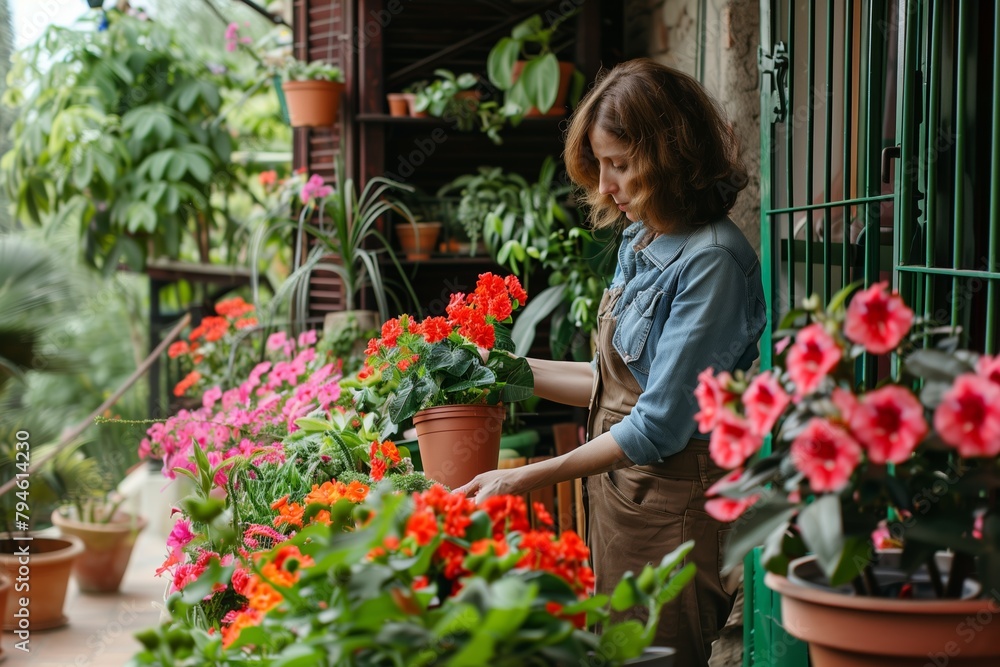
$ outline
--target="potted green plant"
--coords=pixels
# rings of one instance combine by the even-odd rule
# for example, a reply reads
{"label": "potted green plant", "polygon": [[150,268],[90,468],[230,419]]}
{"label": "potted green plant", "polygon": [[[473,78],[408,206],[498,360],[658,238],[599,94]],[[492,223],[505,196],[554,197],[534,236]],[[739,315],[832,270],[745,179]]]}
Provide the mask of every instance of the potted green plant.
{"label": "potted green plant", "polygon": [[[959,339],[950,328],[938,348],[922,347],[942,333],[923,321],[911,332],[916,315],[882,282],[860,291],[853,284],[832,297],[825,310],[815,295],[789,313],[776,329],[775,367],[751,378],[704,370],[696,391],[699,429],[711,433],[710,452],[717,464],[734,471],[710,490],[706,510],[719,520],[734,522],[726,562],[734,566],[753,547],[762,546],[761,563],[768,571],[767,584],[782,594],[783,623],[791,634],[809,642],[814,665],[921,665],[939,653],[949,665],[992,664],[1000,660],[1000,635],[993,632],[962,632],[964,619],[996,611],[995,595],[1000,583],[1000,509],[996,490],[1000,485],[1000,358],[957,349]],[[893,373],[869,391],[858,391],[854,371],[862,354],[870,357],[896,353]],[[885,546],[901,546],[896,569],[886,563]],[[772,453],[760,453],[766,436],[771,436]]]}
{"label": "potted green plant", "polygon": [[489,53],[487,67],[489,80],[505,93],[504,113],[515,122],[523,116],[540,115],[564,115],[567,96],[571,106],[576,104],[583,90],[584,78],[571,62],[560,62],[552,50],[551,41],[560,24],[577,12],[563,13],[546,28],[540,14],[533,15],[515,26],[510,36],[501,38]]}
{"label": "potted green plant", "polygon": [[291,125],[295,127],[309,126],[328,127],[335,124],[340,105],[340,98],[344,88],[343,75],[339,67],[333,66],[321,61],[304,62],[290,57],[284,66],[282,87],[288,107]]}
{"label": "potted green plant", "polygon": [[411,117],[427,117],[429,114],[425,111],[418,111],[416,108],[416,98],[424,89],[429,83],[425,80],[418,80],[405,87],[401,94],[407,102],[408,108],[408,112]]}
{"label": "potted green plant", "polygon": [[[383,325],[380,338],[372,340],[367,351],[370,355],[361,375],[379,374],[379,383],[390,386],[391,391],[384,412],[391,423],[385,430],[392,433],[397,425],[411,418],[416,429],[422,463],[427,476],[452,488],[465,483],[479,473],[496,468],[505,409],[502,404],[524,400],[532,396],[533,376],[525,358],[512,358],[509,334],[502,325],[511,321],[511,312],[525,303],[526,295],[516,277],[484,273],[470,295],[453,294],[446,317],[429,317],[420,322],[406,315],[389,320]],[[480,348],[490,351],[484,360]]]}
{"label": "potted green plant", "polygon": [[438,197],[459,197],[458,202],[454,209],[454,217],[463,230],[470,244],[470,254],[474,254],[482,243],[485,223],[491,212],[502,217],[508,212],[520,210],[520,193],[529,187],[527,182],[519,175],[505,172],[499,167],[480,166],[476,173],[460,175],[437,191]]}
{"label": "potted green plant", "polygon": [[53,512],[51,519],[63,535],[71,535],[80,539],[84,546],[83,552],[73,565],[73,575],[81,591],[89,593],[109,593],[118,591],[129,562],[137,536],[146,526],[145,518],[124,512],[119,509],[124,497],[109,493],[96,493],[86,498],[77,498]]}
{"label": "potted green plant", "polygon": [[462,131],[471,131],[476,123],[479,92],[473,89],[479,82],[475,74],[467,73],[457,75],[446,69],[438,69],[433,72],[439,77],[417,92],[414,102],[415,111],[424,112],[434,117],[444,118],[455,123],[455,127]]}
{"label": "potted green plant", "polygon": [[[389,241],[378,227],[379,218],[393,211],[409,220],[412,216],[404,203],[390,194],[394,192],[408,192],[413,188],[383,177],[370,178],[359,194],[354,181],[346,175],[343,155],[339,155],[336,162],[336,173],[333,185],[326,185],[321,176],[303,174],[289,181],[287,187],[298,191],[302,208],[296,222],[279,215],[268,224],[258,228],[251,242],[251,278],[255,291],[260,279],[260,260],[268,238],[282,230],[293,231],[295,247],[293,266],[297,267],[277,289],[267,309],[257,309],[264,319],[273,319],[277,309],[289,298],[297,305],[296,313],[306,312],[310,276],[317,270],[332,271],[343,281],[345,311],[358,312],[358,325],[361,331],[377,327],[371,315],[361,315],[357,309],[363,293],[370,288],[374,296],[380,322],[388,317],[389,285],[383,274],[383,264],[395,265],[400,280],[412,299],[418,301]],[[316,241],[307,251],[304,247],[307,237]]]}

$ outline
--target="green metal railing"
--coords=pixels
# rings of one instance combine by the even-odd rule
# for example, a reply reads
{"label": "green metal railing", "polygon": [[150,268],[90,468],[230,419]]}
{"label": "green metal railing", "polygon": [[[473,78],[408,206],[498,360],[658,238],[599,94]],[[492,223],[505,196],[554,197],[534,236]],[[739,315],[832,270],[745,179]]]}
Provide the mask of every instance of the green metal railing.
{"label": "green metal railing", "polygon": [[[865,285],[888,280],[921,318],[961,329],[962,345],[991,354],[998,351],[998,238],[1000,234],[1000,12],[995,3],[970,0],[830,0],[761,0],[761,256],[772,324],[809,294],[818,294],[824,304],[841,287],[861,279]],[[805,650],[782,630],[779,598],[765,587],[758,563],[751,556],[746,568],[746,665],[807,665]],[[858,379],[869,387],[893,370],[885,359],[863,358]],[[770,323],[761,342],[761,367],[772,366],[772,332]]]}

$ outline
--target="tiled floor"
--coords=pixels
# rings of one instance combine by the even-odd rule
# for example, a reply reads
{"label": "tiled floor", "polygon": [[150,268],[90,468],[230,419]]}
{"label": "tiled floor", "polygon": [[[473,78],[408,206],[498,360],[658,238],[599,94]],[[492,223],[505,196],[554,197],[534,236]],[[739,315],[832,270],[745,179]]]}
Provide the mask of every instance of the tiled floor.
{"label": "tiled floor", "polygon": [[155,571],[163,562],[166,551],[165,543],[170,504],[176,501],[176,490],[164,488],[160,478],[151,478],[140,496],[142,514],[150,518],[150,526],[140,534],[119,594],[101,595],[81,594],[71,580],[64,611],[70,623],[60,629],[31,632],[28,653],[15,648],[18,638],[10,632],[0,634],[3,653],[3,667],[122,667],[137,652],[139,645],[132,635],[139,630],[155,625],[160,618],[160,610],[154,604],[162,604],[167,579],[155,577]]}

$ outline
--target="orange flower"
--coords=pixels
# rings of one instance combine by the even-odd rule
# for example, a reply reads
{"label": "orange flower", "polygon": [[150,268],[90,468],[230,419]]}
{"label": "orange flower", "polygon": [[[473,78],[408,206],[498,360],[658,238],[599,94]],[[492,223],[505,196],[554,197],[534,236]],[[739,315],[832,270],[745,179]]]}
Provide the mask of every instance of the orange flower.
{"label": "orange flower", "polygon": [[256,625],[260,622],[261,615],[259,611],[252,609],[247,609],[237,614],[233,621],[222,630],[223,646],[227,647],[236,641],[242,629]]}
{"label": "orange flower", "polygon": [[246,303],[242,297],[235,297],[219,302],[215,307],[215,312],[219,315],[232,319],[237,318],[254,311],[255,307],[251,304]]}
{"label": "orange flower", "polygon": [[276,510],[280,513],[273,521],[274,527],[279,527],[284,523],[301,528],[303,523],[304,508],[297,503],[289,503],[287,495],[272,504],[271,508]]}
{"label": "orange flower", "polygon": [[235,322],[235,328],[239,330],[255,326],[259,323],[256,317],[246,317]]}
{"label": "orange flower", "polygon": [[196,371],[192,371],[176,385],[173,392],[175,396],[182,396],[202,378],[201,374]]}
{"label": "orange flower", "polygon": [[258,174],[258,178],[260,185],[266,188],[272,185],[276,182],[277,178],[277,172],[274,170],[268,170]]}
{"label": "orange flower", "polygon": [[425,546],[434,539],[438,532],[438,523],[432,511],[416,511],[409,518],[405,530],[406,537],[413,537],[419,546]]}
{"label": "orange flower", "polygon": [[346,489],[344,492],[344,496],[354,503],[360,503],[365,500],[370,489],[366,484],[356,480],[348,484]]}
{"label": "orange flower", "polygon": [[393,464],[397,464],[401,462],[401,457],[396,446],[393,442],[387,440],[380,445],[380,450],[382,455],[390,460]]}

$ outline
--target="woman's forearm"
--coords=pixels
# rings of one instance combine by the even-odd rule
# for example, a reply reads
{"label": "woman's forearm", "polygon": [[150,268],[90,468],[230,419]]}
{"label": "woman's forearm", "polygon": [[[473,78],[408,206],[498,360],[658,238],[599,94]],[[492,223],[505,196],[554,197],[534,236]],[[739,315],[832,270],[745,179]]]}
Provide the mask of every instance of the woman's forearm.
{"label": "woman's forearm", "polygon": [[481,474],[455,491],[476,498],[477,502],[494,495],[527,493],[541,488],[582,477],[596,475],[615,469],[633,465],[610,433],[604,433],[574,450],[554,458],[515,468],[491,471]]}
{"label": "woman's forearm", "polygon": [[580,362],[558,361],[528,358],[527,360],[534,376],[534,392],[538,397],[568,405],[580,407],[589,407],[594,377],[594,372],[589,362]]}

